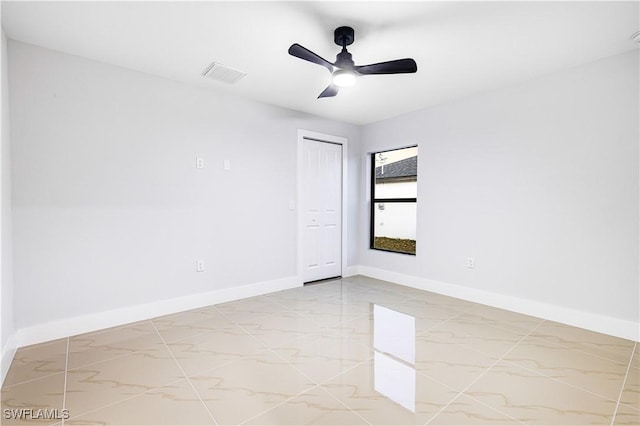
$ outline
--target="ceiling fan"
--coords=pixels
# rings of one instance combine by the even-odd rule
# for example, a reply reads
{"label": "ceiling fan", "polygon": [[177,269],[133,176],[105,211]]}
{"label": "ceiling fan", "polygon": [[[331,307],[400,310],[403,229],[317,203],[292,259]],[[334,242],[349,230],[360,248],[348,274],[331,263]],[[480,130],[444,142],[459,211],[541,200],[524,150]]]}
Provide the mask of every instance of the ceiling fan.
{"label": "ceiling fan", "polygon": [[343,48],[337,55],[335,63],[331,63],[313,52],[296,43],[290,46],[288,53],[293,56],[326,67],[332,74],[332,82],[317,98],[332,97],[337,95],[339,88],[355,84],[356,76],[366,75],[383,74],[416,73],[417,69],[416,63],[413,59],[409,58],[395,60],[360,66],[355,65],[351,55],[345,48],[354,42],[354,29],[347,26],[338,27],[334,32],[334,42]]}

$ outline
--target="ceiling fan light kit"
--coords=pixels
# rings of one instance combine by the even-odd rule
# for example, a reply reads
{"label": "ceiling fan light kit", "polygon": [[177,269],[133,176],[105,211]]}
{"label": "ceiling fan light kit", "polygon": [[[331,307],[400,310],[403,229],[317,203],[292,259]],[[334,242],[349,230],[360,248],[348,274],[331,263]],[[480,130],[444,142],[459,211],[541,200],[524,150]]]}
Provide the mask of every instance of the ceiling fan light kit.
{"label": "ceiling fan light kit", "polygon": [[344,26],[337,28],[334,32],[334,42],[343,49],[337,54],[334,64],[328,61],[311,51],[296,43],[290,46],[288,53],[293,56],[322,66],[328,69],[332,76],[332,82],[317,98],[330,97],[337,95],[339,88],[353,85],[356,81],[356,76],[379,74],[388,74],[415,73],[417,70],[417,64],[413,59],[409,58],[395,60],[360,66],[355,65],[351,53],[348,52],[346,47],[352,44],[355,40],[355,33],[352,27]]}
{"label": "ceiling fan light kit", "polygon": [[350,71],[346,70],[336,70],[333,74],[332,83],[339,87],[344,87],[353,86],[356,82],[356,77],[354,73]]}

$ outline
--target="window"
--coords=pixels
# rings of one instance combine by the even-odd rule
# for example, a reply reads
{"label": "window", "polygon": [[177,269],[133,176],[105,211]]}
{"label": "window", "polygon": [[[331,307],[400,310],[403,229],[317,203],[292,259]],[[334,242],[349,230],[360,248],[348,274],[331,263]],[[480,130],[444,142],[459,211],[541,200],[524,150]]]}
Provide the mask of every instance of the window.
{"label": "window", "polygon": [[417,178],[417,146],[412,147],[372,153],[371,158],[372,169],[371,174],[371,213],[370,248],[375,249],[415,255],[416,251]]}

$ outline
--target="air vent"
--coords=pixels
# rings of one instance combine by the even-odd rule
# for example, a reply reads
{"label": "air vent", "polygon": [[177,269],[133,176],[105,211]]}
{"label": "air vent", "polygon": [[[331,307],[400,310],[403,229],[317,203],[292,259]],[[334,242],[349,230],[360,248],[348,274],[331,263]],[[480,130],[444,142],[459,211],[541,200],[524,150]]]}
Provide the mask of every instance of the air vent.
{"label": "air vent", "polygon": [[235,83],[241,79],[246,76],[246,73],[240,71],[226,66],[219,63],[213,62],[206,68],[202,74],[205,77],[217,81],[225,82],[226,83],[231,84]]}

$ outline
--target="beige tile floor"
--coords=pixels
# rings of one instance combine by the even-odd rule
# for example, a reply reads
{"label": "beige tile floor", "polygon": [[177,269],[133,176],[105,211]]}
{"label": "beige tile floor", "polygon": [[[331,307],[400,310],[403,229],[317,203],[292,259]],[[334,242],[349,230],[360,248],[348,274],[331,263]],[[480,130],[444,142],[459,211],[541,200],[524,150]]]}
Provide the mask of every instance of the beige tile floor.
{"label": "beige tile floor", "polygon": [[[640,425],[640,350],[634,342],[363,277],[353,277],[204,308],[23,348],[18,351],[2,388],[3,425],[26,423],[80,425],[91,424],[145,425],[213,424],[290,425],[313,424],[348,425],[364,424],[441,425],[509,424],[554,425]],[[68,420],[19,421],[6,419],[7,409],[57,410],[61,418],[68,409]]]}

